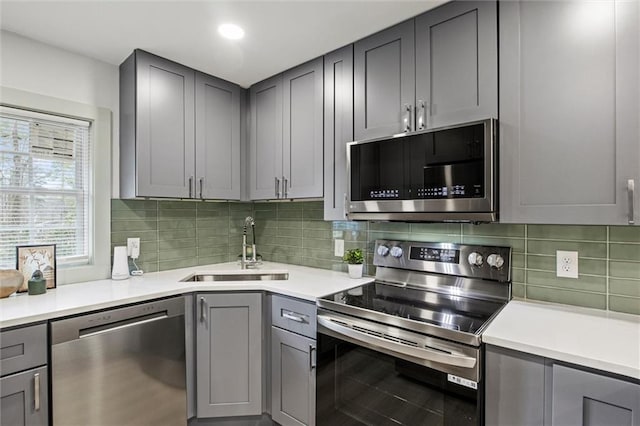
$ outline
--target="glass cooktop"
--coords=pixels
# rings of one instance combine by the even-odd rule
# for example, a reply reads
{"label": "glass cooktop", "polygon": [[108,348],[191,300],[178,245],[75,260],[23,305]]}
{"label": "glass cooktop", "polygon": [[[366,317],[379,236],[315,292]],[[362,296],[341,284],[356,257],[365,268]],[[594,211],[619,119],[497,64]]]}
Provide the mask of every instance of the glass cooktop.
{"label": "glass cooktop", "polygon": [[[330,295],[320,299],[320,306],[356,316],[366,316],[366,312],[372,312],[404,320],[414,321],[424,324],[428,324],[450,330],[467,333],[477,334],[484,324],[503,306],[504,302],[490,301],[439,293],[422,289],[379,282],[373,282],[359,287]],[[378,314],[374,320],[385,322]]]}

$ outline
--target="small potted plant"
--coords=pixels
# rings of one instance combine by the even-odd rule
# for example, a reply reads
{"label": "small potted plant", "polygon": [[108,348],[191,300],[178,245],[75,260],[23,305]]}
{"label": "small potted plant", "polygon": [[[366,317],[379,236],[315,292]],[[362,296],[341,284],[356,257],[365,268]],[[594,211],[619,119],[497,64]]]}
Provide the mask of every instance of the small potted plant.
{"label": "small potted plant", "polygon": [[348,265],[348,270],[350,278],[361,278],[363,273],[363,265],[364,259],[362,251],[360,248],[354,248],[346,251],[344,255],[343,259]]}

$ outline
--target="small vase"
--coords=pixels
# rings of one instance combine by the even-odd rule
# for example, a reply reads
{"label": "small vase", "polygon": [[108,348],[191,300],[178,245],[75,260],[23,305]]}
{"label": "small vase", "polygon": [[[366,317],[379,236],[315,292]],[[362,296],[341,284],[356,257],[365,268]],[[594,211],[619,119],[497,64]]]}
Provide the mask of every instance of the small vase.
{"label": "small vase", "polygon": [[363,264],[348,264],[348,269],[349,277],[352,278],[356,279],[358,278],[362,278],[363,270]]}

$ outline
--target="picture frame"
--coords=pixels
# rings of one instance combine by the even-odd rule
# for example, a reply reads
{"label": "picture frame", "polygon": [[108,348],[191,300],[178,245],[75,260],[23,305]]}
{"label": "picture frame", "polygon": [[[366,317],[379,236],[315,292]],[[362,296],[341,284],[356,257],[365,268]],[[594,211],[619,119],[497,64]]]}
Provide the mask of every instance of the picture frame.
{"label": "picture frame", "polygon": [[23,276],[23,283],[17,292],[24,292],[28,291],[28,282],[35,270],[40,270],[46,282],[46,289],[52,289],[56,288],[57,271],[56,264],[56,244],[39,244],[37,245],[30,245],[16,246],[16,268]]}

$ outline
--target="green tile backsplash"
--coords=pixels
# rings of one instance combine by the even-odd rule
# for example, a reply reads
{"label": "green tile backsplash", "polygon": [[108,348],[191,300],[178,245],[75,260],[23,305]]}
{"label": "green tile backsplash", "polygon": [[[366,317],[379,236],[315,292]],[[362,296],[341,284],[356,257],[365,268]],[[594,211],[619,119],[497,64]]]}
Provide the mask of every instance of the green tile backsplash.
{"label": "green tile backsplash", "polygon": [[[342,271],[347,269],[340,258],[333,256],[334,239],[345,239],[345,249],[359,247],[366,251],[366,273],[374,275],[373,246],[376,239],[388,239],[449,242],[509,246],[513,248],[513,292],[516,297],[640,314],[640,227],[606,226],[499,224],[470,225],[466,224],[396,223],[323,221],[323,203],[318,201],[246,203],[224,202],[130,200],[113,199],[112,204],[112,245],[126,245],[127,237],[141,237],[141,254],[138,264],[146,272],[232,261],[240,254],[243,222],[246,216],[251,215],[256,219],[256,236],[258,252],[267,260]],[[555,276],[555,250],[575,250],[579,252],[579,279],[559,278]]]}

